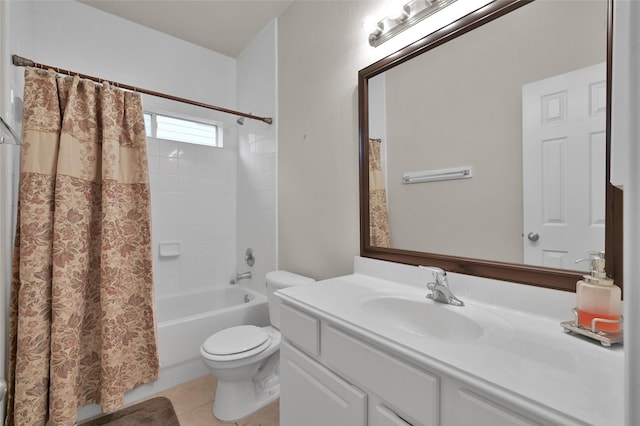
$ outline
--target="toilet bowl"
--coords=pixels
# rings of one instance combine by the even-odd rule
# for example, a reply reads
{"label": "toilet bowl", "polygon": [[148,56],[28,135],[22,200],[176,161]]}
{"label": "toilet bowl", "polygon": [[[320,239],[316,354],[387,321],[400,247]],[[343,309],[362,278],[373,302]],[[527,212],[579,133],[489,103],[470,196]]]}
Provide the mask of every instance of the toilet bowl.
{"label": "toilet bowl", "polygon": [[247,416],[276,400],[280,393],[278,373],[279,367],[279,351],[281,339],[279,316],[280,301],[273,293],[281,288],[312,283],[316,280],[284,271],[273,271],[266,274],[267,294],[271,326],[261,327],[253,325],[243,325],[227,328],[209,336],[201,346],[200,352],[204,362],[218,381],[213,409],[214,416],[223,421],[234,421]]}

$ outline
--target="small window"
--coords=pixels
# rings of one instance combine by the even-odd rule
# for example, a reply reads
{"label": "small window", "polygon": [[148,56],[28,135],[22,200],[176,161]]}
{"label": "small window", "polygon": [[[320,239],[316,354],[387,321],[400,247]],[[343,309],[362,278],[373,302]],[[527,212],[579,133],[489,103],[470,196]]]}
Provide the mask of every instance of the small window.
{"label": "small window", "polygon": [[209,146],[218,147],[222,147],[222,141],[219,135],[220,128],[217,125],[172,117],[153,113],[144,113],[146,132],[147,136],[156,138]]}

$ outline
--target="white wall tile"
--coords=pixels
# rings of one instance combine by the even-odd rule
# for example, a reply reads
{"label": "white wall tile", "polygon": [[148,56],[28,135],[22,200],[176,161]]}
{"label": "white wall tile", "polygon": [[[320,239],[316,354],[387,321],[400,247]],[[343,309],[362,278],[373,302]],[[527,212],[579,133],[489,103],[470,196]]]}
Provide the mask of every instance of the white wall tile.
{"label": "white wall tile", "polygon": [[160,190],[171,192],[176,192],[180,190],[179,185],[179,175],[175,175],[157,174],[157,186]]}
{"label": "white wall tile", "polygon": [[152,205],[154,210],[163,209],[178,209],[180,205],[180,192],[171,192],[159,190],[156,196],[152,200]]}
{"label": "white wall tile", "polygon": [[178,175],[178,157],[159,157],[158,160],[158,173],[161,174]]}
{"label": "white wall tile", "polygon": [[160,209],[154,208],[152,199],[152,219],[153,221],[152,226],[157,226],[164,227],[169,226],[177,222],[180,217],[179,213],[181,212],[177,209]]}
{"label": "white wall tile", "polygon": [[147,138],[147,153],[149,158],[159,157],[159,142],[157,139],[153,138]]}
{"label": "white wall tile", "polygon": [[162,226],[153,224],[155,241],[158,242],[179,242],[181,239],[180,230],[177,224],[173,224],[166,226]]}
{"label": "white wall tile", "polygon": [[180,262],[178,258],[156,258],[154,264],[154,282],[157,297],[173,294],[177,294],[179,292],[180,280]]}
{"label": "white wall tile", "polygon": [[179,143],[174,141],[160,140],[158,142],[158,156],[160,157],[177,158],[179,155]]}

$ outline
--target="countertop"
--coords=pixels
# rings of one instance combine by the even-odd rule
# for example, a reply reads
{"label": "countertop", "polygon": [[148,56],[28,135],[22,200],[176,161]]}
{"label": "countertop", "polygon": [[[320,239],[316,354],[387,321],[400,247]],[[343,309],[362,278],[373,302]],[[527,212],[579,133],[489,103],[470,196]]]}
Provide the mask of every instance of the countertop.
{"label": "countertop", "polygon": [[[562,292],[535,288],[536,296],[523,301],[519,290],[506,295],[500,289],[501,282],[479,278],[450,274],[449,281],[454,293],[466,302],[464,308],[440,304],[439,308],[451,310],[473,319],[484,326],[486,331],[479,339],[450,339],[402,330],[366,312],[362,303],[382,296],[414,299],[431,303],[437,303],[424,298],[428,291],[423,287],[357,272],[346,276],[320,281],[316,284],[289,288],[279,291],[281,299],[301,306],[311,312],[363,336],[388,350],[392,350],[415,362],[482,387],[501,392],[507,397],[511,394],[530,403],[531,407],[563,413],[587,424],[602,425],[623,425],[623,350],[621,344],[607,349],[596,342],[564,333],[557,319],[545,304],[564,306],[569,298]],[[500,291],[499,304],[490,303],[494,291]],[[480,301],[471,297],[475,294],[481,294]],[[571,318],[569,305],[565,320]],[[456,286],[456,281],[466,281],[466,284]],[[509,298],[515,299],[510,307]]]}

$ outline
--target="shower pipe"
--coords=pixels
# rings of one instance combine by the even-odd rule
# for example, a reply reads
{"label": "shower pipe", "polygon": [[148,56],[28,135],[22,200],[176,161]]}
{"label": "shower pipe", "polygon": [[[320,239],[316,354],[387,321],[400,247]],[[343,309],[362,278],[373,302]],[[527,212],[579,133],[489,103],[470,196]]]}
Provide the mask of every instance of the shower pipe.
{"label": "shower pipe", "polygon": [[77,76],[81,78],[91,80],[98,83],[108,83],[113,86],[123,89],[183,103],[238,116],[261,121],[268,124],[272,124],[274,120],[270,117],[263,117],[245,113],[213,105],[174,96],[129,85],[111,81],[63,69],[56,67],[35,62],[15,54],[12,57],[13,66],[30,67],[42,69],[50,69],[54,70],[58,73],[73,76]]}

